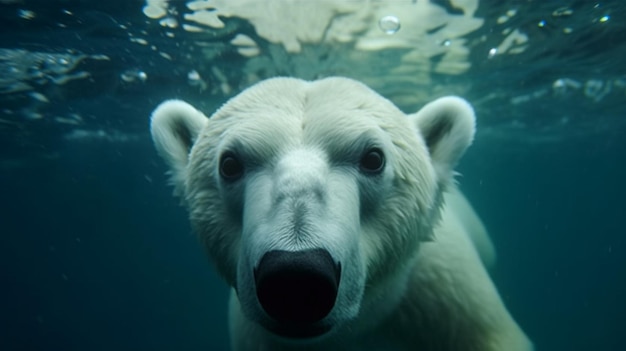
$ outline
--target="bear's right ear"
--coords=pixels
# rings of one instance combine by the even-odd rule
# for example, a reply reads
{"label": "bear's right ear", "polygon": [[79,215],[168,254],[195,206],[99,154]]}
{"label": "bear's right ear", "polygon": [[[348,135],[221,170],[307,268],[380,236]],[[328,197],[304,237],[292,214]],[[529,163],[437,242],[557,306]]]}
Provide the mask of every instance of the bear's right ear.
{"label": "bear's right ear", "polygon": [[475,132],[475,115],[473,109],[469,103],[463,99],[458,97],[449,96],[440,98],[427,104],[415,114],[408,116],[422,135],[431,157],[434,166],[440,180],[445,184],[449,183],[454,175],[453,169],[465,151],[472,142]]}
{"label": "bear's right ear", "polygon": [[175,194],[180,196],[184,185],[189,155],[191,149],[201,131],[208,122],[208,118],[202,113],[186,102],[179,100],[169,100],[160,104],[153,112],[151,118],[151,132],[152,138],[158,153],[165,161],[170,169],[171,181],[175,188]]}

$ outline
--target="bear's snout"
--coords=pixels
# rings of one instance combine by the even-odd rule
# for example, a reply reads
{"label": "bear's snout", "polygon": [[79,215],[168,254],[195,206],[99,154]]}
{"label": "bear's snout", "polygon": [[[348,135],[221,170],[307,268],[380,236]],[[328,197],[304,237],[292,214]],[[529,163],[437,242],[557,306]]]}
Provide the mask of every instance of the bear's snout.
{"label": "bear's snout", "polygon": [[323,249],[310,249],[312,250],[293,251],[273,250],[264,254],[258,266],[254,271],[257,299],[266,313],[279,324],[290,325],[296,328],[288,328],[293,332],[286,332],[289,334],[301,332],[308,326],[321,320],[327,316],[333,308],[338,293],[341,271],[340,263],[335,263],[329,252]]}

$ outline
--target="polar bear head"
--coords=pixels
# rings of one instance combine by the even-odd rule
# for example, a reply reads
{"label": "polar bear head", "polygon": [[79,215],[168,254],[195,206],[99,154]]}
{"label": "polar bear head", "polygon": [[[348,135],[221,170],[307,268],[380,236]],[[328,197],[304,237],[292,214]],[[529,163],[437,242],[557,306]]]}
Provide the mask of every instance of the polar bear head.
{"label": "polar bear head", "polygon": [[346,78],[329,78],[313,82],[287,78],[274,78],[251,87],[229,101],[209,118],[185,102],[174,100],[164,102],[153,112],[151,131],[158,152],[169,165],[175,193],[181,196],[190,213],[190,220],[218,271],[235,290],[244,316],[276,335],[291,338],[309,338],[322,337],[369,314],[388,312],[403,293],[401,286],[407,280],[420,243],[429,240],[439,217],[443,192],[453,177],[453,167],[471,142],[474,134],[474,115],[470,106],[461,98],[445,97],[428,104],[415,114],[406,115],[387,100],[360,83]]}

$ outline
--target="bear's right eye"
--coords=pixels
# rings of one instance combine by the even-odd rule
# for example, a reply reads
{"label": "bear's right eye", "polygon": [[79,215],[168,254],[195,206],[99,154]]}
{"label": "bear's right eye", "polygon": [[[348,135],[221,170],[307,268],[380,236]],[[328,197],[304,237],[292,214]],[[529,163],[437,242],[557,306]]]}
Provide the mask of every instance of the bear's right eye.
{"label": "bear's right eye", "polygon": [[362,157],[360,161],[360,166],[361,170],[367,173],[371,174],[375,174],[379,173],[383,170],[385,163],[385,159],[382,150],[376,148],[372,148],[365,153]]}
{"label": "bear's right eye", "polygon": [[224,180],[233,181],[239,179],[243,174],[244,168],[242,164],[239,160],[233,153],[227,152],[221,157],[219,169],[220,175]]}

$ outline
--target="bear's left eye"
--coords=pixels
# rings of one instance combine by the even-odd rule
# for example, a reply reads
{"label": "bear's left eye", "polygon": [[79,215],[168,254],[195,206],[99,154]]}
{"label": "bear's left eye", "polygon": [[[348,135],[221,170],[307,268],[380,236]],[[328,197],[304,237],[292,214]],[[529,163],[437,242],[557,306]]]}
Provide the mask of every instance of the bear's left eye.
{"label": "bear's left eye", "polygon": [[222,178],[229,181],[237,180],[243,175],[244,169],[243,165],[240,161],[233,153],[227,152],[221,158],[219,167],[219,171]]}
{"label": "bear's left eye", "polygon": [[370,173],[379,173],[383,170],[385,163],[385,159],[382,150],[376,148],[372,148],[367,151],[362,157],[360,161],[360,168],[363,172]]}

